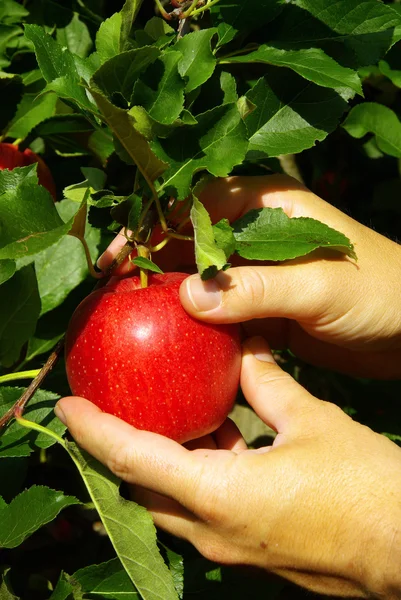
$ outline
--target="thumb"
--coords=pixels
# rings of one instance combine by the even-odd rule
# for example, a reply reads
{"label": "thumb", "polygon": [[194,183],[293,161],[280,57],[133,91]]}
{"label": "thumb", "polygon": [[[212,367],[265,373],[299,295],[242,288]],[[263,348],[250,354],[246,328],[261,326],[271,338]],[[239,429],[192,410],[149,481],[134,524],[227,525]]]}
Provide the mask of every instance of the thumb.
{"label": "thumb", "polygon": [[322,402],[310,394],[287,373],[280,368],[275,361],[268,345],[262,337],[255,337],[247,340],[244,345],[241,375],[241,387],[246,399],[259,417],[270,427],[279,433],[284,433],[291,436],[300,431],[305,432],[305,426],[313,421],[313,413],[321,406]]}

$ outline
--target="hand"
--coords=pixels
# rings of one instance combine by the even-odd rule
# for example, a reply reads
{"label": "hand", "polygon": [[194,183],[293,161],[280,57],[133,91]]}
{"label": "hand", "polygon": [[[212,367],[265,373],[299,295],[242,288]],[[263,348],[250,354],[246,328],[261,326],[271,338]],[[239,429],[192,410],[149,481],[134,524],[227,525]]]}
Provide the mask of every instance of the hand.
{"label": "hand", "polygon": [[[401,270],[401,246],[358,223],[322,200],[291,178],[277,175],[263,177],[237,177],[215,180],[204,189],[201,199],[208,209],[214,222],[226,217],[232,222],[250,210],[262,207],[282,207],[289,217],[308,216],[322,221],[347,235],[354,244],[358,257],[358,263],[338,255],[315,252],[308,256],[276,266],[251,265],[234,257],[233,263],[246,265],[218,275],[214,283],[202,283],[197,275],[181,287],[181,298],[184,308],[196,318],[213,323],[246,322],[245,331],[248,336],[261,333],[267,338],[271,346],[277,349],[289,348],[299,357],[312,364],[330,368],[355,375],[388,379],[401,377],[401,292],[399,283]],[[163,270],[179,270],[194,273],[194,252],[191,244],[175,240],[154,257]],[[102,268],[109,264],[125,242],[124,236],[118,236],[98,262]],[[133,267],[127,262],[122,268],[123,273]]]}
{"label": "hand", "polygon": [[317,400],[276,365],[268,348],[262,338],[254,338],[245,345],[241,385],[247,400],[262,420],[278,432],[273,446],[249,451],[234,424],[228,421],[213,435],[193,443],[191,450],[159,435],[137,430],[113,416],[105,414],[83,398],[63,398],[55,410],[80,445],[110,468],[117,476],[134,485],[136,498],[150,510],[157,526],[191,542],[209,559],[228,564],[245,564],[261,567],[319,593],[361,597],[399,598],[401,593],[401,449],[387,439],[356,423],[336,406]]}

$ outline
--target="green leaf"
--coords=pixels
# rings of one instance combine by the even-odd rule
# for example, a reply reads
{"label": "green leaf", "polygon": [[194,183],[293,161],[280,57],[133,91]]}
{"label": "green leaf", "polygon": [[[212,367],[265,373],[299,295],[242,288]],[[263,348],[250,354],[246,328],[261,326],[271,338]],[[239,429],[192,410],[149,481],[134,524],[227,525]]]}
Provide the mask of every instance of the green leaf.
{"label": "green leaf", "polygon": [[[1,432],[0,439],[0,460],[6,457],[28,457],[36,448],[47,448],[51,446],[55,443],[54,439],[44,434],[33,431],[28,431],[14,420]],[[60,396],[52,392],[42,390],[38,390],[30,401],[24,413],[24,417],[29,420],[44,426],[59,435],[62,435],[66,428],[54,415],[54,407]],[[15,403],[25,391],[25,388],[15,387],[0,387],[0,416],[4,415]]]}
{"label": "green leaf", "polygon": [[14,118],[7,129],[7,136],[18,139],[24,139],[38,124],[54,115],[56,108],[57,96],[50,93],[37,97],[37,94],[30,94],[26,93],[19,104]]}
{"label": "green leaf", "polygon": [[190,215],[194,230],[195,246],[195,255],[197,267],[202,279],[206,280],[215,276],[219,271],[227,268],[227,264],[225,252],[217,246],[214,235],[214,232],[209,214],[201,202],[194,196],[193,203]]}
{"label": "green leaf", "polygon": [[219,26],[219,40],[218,47],[229,43],[238,33],[264,27],[278,15],[283,9],[283,2],[280,0],[249,0],[245,3],[241,0],[221,0],[211,11],[214,17],[216,23],[221,23]]}
{"label": "green leaf", "polygon": [[233,167],[243,161],[248,147],[247,134],[245,126],[240,116],[236,103],[232,103],[217,107],[207,112],[197,116],[198,123],[190,127],[183,127],[178,129],[170,135],[168,139],[155,141],[152,145],[159,158],[171,165],[163,175],[163,183],[160,189],[176,193],[179,199],[185,199],[189,192],[193,175],[202,170],[206,170],[215,176],[222,177],[227,176]]}
{"label": "green leaf", "polygon": [[256,106],[255,110],[248,115],[246,122],[249,134],[251,157],[276,156],[283,154],[297,153],[314,145],[316,141],[321,141],[326,138],[329,133],[335,129],[341,116],[347,107],[347,103],[333,90],[316,86],[304,80],[294,73],[289,72],[284,79],[276,68],[271,74],[259,80],[247,94],[247,98]]}
{"label": "green leaf", "polygon": [[0,260],[0,285],[7,281],[8,280],[14,275],[16,268],[16,266],[15,261],[9,260],[5,259],[7,260]]}
{"label": "green leaf", "polygon": [[46,81],[50,82],[60,77],[66,76],[77,80],[79,79],[77,74],[73,55],[67,48],[60,45],[48,34],[40,27],[36,25],[28,24],[25,27],[25,36],[34,44],[37,60],[43,76]]}
{"label": "green leaf", "polygon": [[117,93],[121,94],[128,104],[133,93],[134,85],[142,72],[160,56],[160,50],[151,46],[135,49],[119,54],[108,60],[97,70],[93,76],[93,82],[98,87],[112,100]]}
{"label": "green leaf", "polygon": [[[65,236],[55,244],[35,257],[35,267],[42,306],[41,315],[53,309],[61,304],[72,290],[85,280],[89,273],[84,250],[80,241],[72,236]],[[99,255],[97,249],[100,242],[100,231],[93,228],[87,223],[85,236],[93,264]],[[57,204],[58,210],[64,221],[70,221],[76,213],[78,208],[77,204],[70,200],[65,200]]]}
{"label": "green leaf", "polygon": [[10,367],[18,360],[23,345],[34,333],[40,310],[40,300],[35,272],[32,266],[27,266],[16,273],[1,286],[0,291],[0,363],[6,367]]}
{"label": "green leaf", "polygon": [[92,106],[83,87],[80,82],[81,78],[77,68],[77,60],[67,47],[63,47],[59,44],[39,26],[30,24],[25,26],[25,36],[34,44],[36,57],[40,68],[44,78],[49,84],[44,91],[54,91],[61,97],[73,100],[81,107],[91,110]]}
{"label": "green leaf", "polygon": [[139,11],[144,0],[126,0],[121,11],[122,18],[121,33],[121,50],[124,50],[129,43],[130,34],[133,26],[134,25]]}
{"label": "green leaf", "polygon": [[185,82],[179,72],[178,65],[182,58],[181,52],[167,51],[161,57],[151,64],[144,74],[137,82],[134,87],[131,102],[134,105],[138,104],[144,107],[151,117],[163,124],[171,124],[177,119],[184,107],[184,94]]}
{"label": "green leaf", "polygon": [[163,561],[156,544],[156,531],[151,516],[144,508],[131,501],[126,500],[120,496],[119,489],[120,481],[114,476],[102,465],[78,448],[75,444],[66,442],[67,450],[77,466],[117,554],[127,573],[144,600],[177,600],[177,596],[169,570]]}
{"label": "green leaf", "polygon": [[226,63],[262,63],[269,64],[281,67],[288,67],[306,79],[324,87],[335,88],[349,87],[355,92],[361,95],[363,94],[360,78],[356,72],[351,69],[342,66],[329,56],[322,50],[318,48],[313,48],[294,50],[265,45],[261,45],[258,50],[245,55],[232,57],[221,62]]}
{"label": "green leaf", "polygon": [[224,251],[227,260],[234,254],[236,247],[236,241],[233,233],[233,229],[227,219],[223,219],[213,226],[213,231],[215,240],[217,247]]}
{"label": "green leaf", "polygon": [[144,269],[149,270],[156,273],[163,274],[163,271],[154,263],[150,260],[143,257],[138,256],[132,260],[132,263],[139,267],[140,268]]}
{"label": "green leaf", "polygon": [[121,35],[122,17],[121,13],[116,13],[101,23],[96,35],[96,49],[102,63],[119,54],[121,50]]}
{"label": "green leaf", "polygon": [[16,108],[20,101],[23,95],[24,87],[21,77],[17,75],[12,75],[0,72],[0,95],[2,99],[2,103],[0,115],[0,131],[7,129],[8,124],[14,117],[16,112]]}
{"label": "green leaf", "polygon": [[388,62],[383,60],[379,62],[379,68],[381,72],[385,77],[389,78],[396,87],[401,88],[401,69],[395,69],[391,68]]}
{"label": "green leaf", "polygon": [[91,92],[99,108],[113,133],[118,139],[127,153],[147,180],[152,181],[156,180],[163,172],[166,168],[166,164],[154,154],[149,143],[135,128],[135,119],[125,111],[115,106],[97,89],[92,87]]}
{"label": "green leaf", "polygon": [[2,0],[0,7],[0,22],[9,25],[21,22],[25,17],[29,15],[29,11],[23,6],[18,2],[14,0]]}
{"label": "green leaf", "polygon": [[62,492],[56,491],[44,486],[32,486],[13,499],[10,504],[0,510],[0,520],[1,524],[0,533],[0,548],[14,548],[21,544],[24,540],[45,524],[51,521],[58,515],[60,511],[69,506],[80,503],[77,499],[71,496],[65,496]]}
{"label": "green leaf", "polygon": [[44,250],[66,235],[71,227],[72,223],[64,223],[58,214],[51,196],[45,188],[37,185],[36,164],[28,167],[17,168],[10,172],[6,170],[0,172],[0,199],[0,225],[2,233],[0,244],[0,259],[13,259],[25,257]]}
{"label": "green leaf", "polygon": [[295,0],[292,4],[286,7],[282,14],[274,23],[274,31],[272,37],[273,45],[285,43],[286,47],[291,47],[295,49],[303,48],[319,47],[334,58],[341,64],[355,69],[376,63],[400,37],[401,16],[389,6],[375,0],[339,0],[330,4],[325,0]]}
{"label": "green leaf", "polygon": [[3,566],[0,570],[0,600],[20,600],[13,592],[9,581],[8,574],[10,570],[9,568],[3,568]]}
{"label": "green leaf", "polygon": [[174,585],[180,600],[183,598],[184,592],[184,561],[183,556],[175,552],[163,545],[163,549],[165,550],[169,568],[174,581]]}
{"label": "green leaf", "polygon": [[180,75],[186,79],[186,92],[189,93],[201,85],[209,79],[213,73],[217,62],[211,49],[211,41],[217,30],[212,28],[193,32],[181,38],[174,46],[174,50],[181,52],[182,57],[179,63],[178,68]]}
{"label": "green leaf", "polygon": [[263,208],[250,211],[233,224],[237,253],[244,258],[251,260],[283,261],[303,256],[318,248],[327,248],[341,252],[356,260],[356,257],[353,246],[348,238],[341,233],[316,220],[307,217],[289,218],[281,208]]}
{"label": "green leaf", "polygon": [[[157,47],[161,48],[169,44],[174,38],[176,34],[175,30],[170,26],[167,23],[163,18],[157,17],[152,17],[146,24],[143,31],[149,39],[149,41],[153,42]],[[138,30],[138,32],[142,30]]]}
{"label": "green leaf", "polygon": [[87,594],[110,600],[140,600],[140,596],[122,565],[120,561],[116,558],[104,563],[83,568],[74,573],[72,577],[76,582],[80,584],[82,591]]}
{"label": "green leaf", "polygon": [[129,39],[131,29],[143,0],[126,0],[125,4],[120,12],[113,15],[102,23],[96,35],[96,49],[102,63],[129,49],[130,44]]}
{"label": "green leaf", "polygon": [[65,573],[62,573],[54,589],[52,594],[48,600],[77,600],[74,592],[74,588],[70,578],[66,579],[64,578],[66,577]]}
{"label": "green leaf", "polygon": [[56,40],[62,47],[66,47],[71,53],[83,58],[87,56],[92,46],[92,40],[88,28],[85,23],[81,21],[78,14],[74,13],[72,20],[63,28],[58,28],[56,32]]}
{"label": "green leaf", "polygon": [[401,158],[401,124],[396,114],[389,108],[383,105],[371,102],[366,102],[362,104],[355,106],[351,111],[343,124],[343,126],[349,134],[358,139],[363,137],[369,133],[374,133],[377,145],[381,151],[394,157]]}

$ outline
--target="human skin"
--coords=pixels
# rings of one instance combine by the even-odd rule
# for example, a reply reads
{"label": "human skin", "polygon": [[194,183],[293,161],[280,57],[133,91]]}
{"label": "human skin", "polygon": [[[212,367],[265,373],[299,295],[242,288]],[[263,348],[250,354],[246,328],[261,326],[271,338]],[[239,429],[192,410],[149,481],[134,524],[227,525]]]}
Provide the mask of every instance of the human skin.
{"label": "human skin", "polygon": [[[104,414],[82,398],[65,398],[59,402],[57,411],[79,444],[109,467],[116,474],[135,486],[134,497],[150,510],[158,526],[193,543],[207,557],[222,563],[260,566],[316,592],[355,597],[399,598],[401,594],[401,450],[392,442],[357,423],[333,405],[314,398],[276,365],[265,341],[254,338],[245,343],[241,379],[244,396],[260,418],[278,433],[272,448],[249,451],[236,428],[229,420],[215,433],[185,448],[155,434],[136,430],[115,418]],[[401,264],[400,249],[396,244],[350,219],[289,178],[274,176],[263,178],[219,180],[209,185],[201,196],[216,221],[223,216],[233,220],[252,208],[263,206],[282,206],[289,216],[312,216],[340,230],[353,241],[359,262],[321,252],[280,266],[240,266],[217,278],[219,289],[204,288],[195,275],[195,290],[182,283],[181,300],[192,316],[213,322],[245,321],[248,335],[256,327],[276,347],[288,346],[309,362],[352,373],[385,378],[400,377],[400,294],[397,288]],[[122,241],[117,238],[102,262],[110,261]],[[204,311],[205,295],[208,309],[213,299],[219,299],[219,307]],[[181,254],[182,269],[190,267],[190,259]],[[162,259],[177,268],[169,254]]]}
{"label": "human skin", "polygon": [[[275,349],[288,348],[302,359],[314,365],[329,368],[353,375],[383,379],[398,379],[401,375],[401,249],[399,245],[356,221],[322,200],[292,178],[280,175],[260,177],[235,177],[215,180],[202,191],[201,199],[209,211],[214,223],[224,217],[233,222],[251,209],[264,207],[283,208],[289,217],[305,216],[315,218],[344,233],[354,243],[358,262],[333,252],[316,251],[304,257],[275,266],[245,262],[235,256],[231,261],[235,265],[242,265],[219,274],[215,280],[203,283],[196,274],[181,286],[181,300],[184,307],[191,315],[201,320],[217,323],[242,322],[246,335],[262,334]],[[153,258],[163,269],[193,272],[194,254],[190,244],[174,241]],[[119,234],[98,262],[103,269],[125,243],[125,238]],[[125,272],[133,266],[126,262],[119,271]],[[212,301],[218,302],[220,306],[210,309]]]}
{"label": "human skin", "polygon": [[135,429],[113,416],[103,413],[88,401],[78,397],[63,398],[57,405],[56,414],[66,424],[77,443],[103,463],[116,475],[134,486],[133,497],[151,512],[157,526],[190,542],[207,558],[221,563],[258,566],[318,593],[355,597],[399,598],[401,593],[401,449],[384,437],[355,422],[335,405],[317,400],[275,364],[268,347],[262,338],[251,338],[244,347],[241,384],[245,397],[261,419],[278,432],[272,447],[249,451],[236,426],[229,420],[215,433],[185,447],[157,434]]}

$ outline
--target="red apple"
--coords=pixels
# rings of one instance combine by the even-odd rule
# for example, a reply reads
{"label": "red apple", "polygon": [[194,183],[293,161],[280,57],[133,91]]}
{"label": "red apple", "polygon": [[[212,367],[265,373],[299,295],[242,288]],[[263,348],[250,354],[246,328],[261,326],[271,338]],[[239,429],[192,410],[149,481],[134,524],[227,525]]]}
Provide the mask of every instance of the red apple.
{"label": "red apple", "polygon": [[222,424],[234,403],[239,383],[241,354],[238,325],[211,325],[202,323],[189,316],[182,307],[179,298],[179,286],[187,275],[180,273],[149,275],[149,287],[142,290],[138,276],[129,275],[124,278],[114,278],[104,287],[90,294],[76,309],[69,326],[66,339],[66,370],[72,393],[89,399],[106,412],[117,416],[138,428],[156,432],[182,443],[209,434]]}
{"label": "red apple", "polygon": [[7,170],[12,170],[17,167],[23,167],[34,163],[38,163],[37,172],[38,174],[39,184],[46,187],[56,201],[56,187],[50,171],[43,159],[28,148],[23,151],[20,151],[17,146],[7,143],[0,143],[0,170],[9,169]]}

